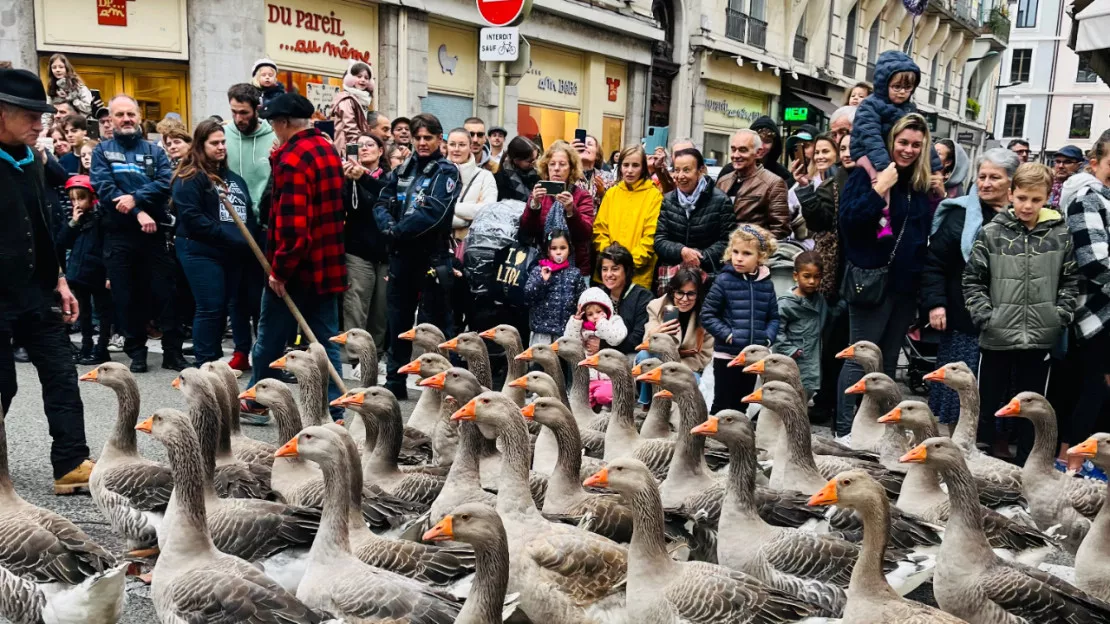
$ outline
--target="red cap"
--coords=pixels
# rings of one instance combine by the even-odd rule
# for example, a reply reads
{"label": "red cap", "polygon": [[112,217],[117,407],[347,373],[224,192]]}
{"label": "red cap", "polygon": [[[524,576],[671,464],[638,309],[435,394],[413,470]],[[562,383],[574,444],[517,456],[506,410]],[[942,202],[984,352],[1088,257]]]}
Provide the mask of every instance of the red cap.
{"label": "red cap", "polygon": [[65,189],[67,192],[71,189],[76,188],[84,188],[95,196],[96,192],[92,184],[89,176],[85,175],[74,175],[68,179],[65,185]]}

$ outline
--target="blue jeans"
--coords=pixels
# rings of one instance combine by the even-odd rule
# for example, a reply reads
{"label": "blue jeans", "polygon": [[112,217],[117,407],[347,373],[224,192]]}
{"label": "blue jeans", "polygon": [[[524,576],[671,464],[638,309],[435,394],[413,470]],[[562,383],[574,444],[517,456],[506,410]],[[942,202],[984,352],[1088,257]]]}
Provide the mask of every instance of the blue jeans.
{"label": "blue jeans", "polygon": [[175,249],[195,301],[195,310],[193,322],[193,340],[197,365],[220,359],[223,355],[222,346],[223,333],[230,309],[233,318],[232,327],[237,351],[242,346],[249,350],[251,334],[249,324],[245,327],[234,321],[238,307],[240,290],[243,285],[243,267],[238,258],[231,254],[221,257],[211,251],[215,248],[180,236],[175,242]]}
{"label": "blue jeans", "polygon": [[[282,356],[288,338],[297,331],[297,323],[282,299],[267,287],[263,289],[257,339],[251,355],[252,369],[251,387],[261,379],[275,377],[274,371],[268,365]],[[290,295],[307,322],[310,328],[325,349],[329,359],[337,371],[342,371],[339,346],[327,339],[339,333],[339,308],[337,295],[321,295],[290,290]],[[339,389],[329,377],[328,394],[329,402],[341,396]],[[332,415],[340,414],[343,410],[333,410]]]}

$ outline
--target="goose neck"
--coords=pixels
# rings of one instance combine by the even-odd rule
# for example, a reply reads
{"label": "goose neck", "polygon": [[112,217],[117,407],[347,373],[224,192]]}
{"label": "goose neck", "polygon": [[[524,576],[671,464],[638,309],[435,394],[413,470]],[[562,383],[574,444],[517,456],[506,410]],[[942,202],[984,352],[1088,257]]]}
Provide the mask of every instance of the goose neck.
{"label": "goose neck", "polygon": [[7,498],[17,495],[10,477],[5,417],[3,416],[4,411],[0,408],[0,497]]}
{"label": "goose neck", "polygon": [[296,436],[303,427],[299,411],[290,392],[288,396],[272,403],[269,407],[278,427],[278,434],[280,443],[283,444]]}
{"label": "goose neck", "polygon": [[538,511],[532,498],[529,485],[531,456],[527,429],[522,418],[510,414],[498,428],[498,437],[501,442],[501,469],[497,500],[498,511],[504,513]]}
{"label": "goose neck", "polygon": [[300,387],[302,407],[301,411],[305,426],[321,426],[330,422],[326,386],[323,382],[323,377],[317,366],[313,366],[296,378]]}
{"label": "goose neck", "polygon": [[502,609],[508,585],[509,571],[508,540],[503,526],[499,524],[491,537],[473,542],[476,562],[476,570],[471,591],[456,622],[482,622],[493,623],[502,621]]}
{"label": "goose neck", "polygon": [[812,442],[808,425],[801,420],[805,417],[794,403],[786,406],[772,408],[779,414],[784,427],[789,461],[797,467],[819,475],[812,449]]}
{"label": "goose neck", "polygon": [[1049,473],[1055,473],[1054,463],[1056,455],[1057,425],[1055,414],[1051,412],[1043,415],[1038,415],[1030,419],[1034,428],[1035,436],[1033,445],[1026,462],[1026,466],[1030,466],[1039,471]]}
{"label": "goose neck", "polygon": [[664,517],[661,498],[657,487],[652,482],[630,496],[632,511],[634,515],[633,533],[629,548],[630,559],[635,558],[643,568],[657,571],[666,570],[674,565],[667,551],[664,535]]}
{"label": "goose neck", "polygon": [[360,367],[360,382],[363,388],[368,388],[378,385],[378,358],[376,346],[372,348],[370,344],[361,344],[361,342],[355,350],[355,355],[358,359]]}
{"label": "goose neck", "polygon": [[480,483],[479,470],[479,461],[482,448],[482,437],[476,426],[469,422],[459,422],[459,441],[456,451],[455,458],[449,470],[446,480],[447,484],[457,483],[461,484],[468,483],[475,484]]}
{"label": "goose neck", "polygon": [[681,391],[673,393],[678,404],[681,418],[681,429],[677,434],[675,453],[672,459],[672,466],[678,466],[684,471],[695,475],[708,474],[708,469],[704,457],[705,437],[689,433],[692,429],[708,419],[708,410],[700,393],[693,391]]}
{"label": "goose neck", "polygon": [[753,444],[741,442],[729,443],[729,481],[727,485],[726,498],[734,502],[735,508],[747,517],[759,517],[755,496],[755,478],[757,467],[755,456],[756,452]]}
{"label": "goose neck", "polygon": [[552,423],[551,430],[556,440],[558,451],[558,456],[555,469],[550,479],[556,483],[549,483],[549,491],[552,484],[560,491],[573,494],[582,492],[581,477],[582,447],[580,435],[577,425],[571,414],[560,415],[558,422]]}
{"label": "goose neck", "polygon": [[137,433],[135,429],[140,411],[140,396],[137,382],[132,378],[125,378],[121,384],[113,387],[117,397],[118,411],[115,428],[112,435],[111,441],[119,451],[127,453],[137,453]]}
{"label": "goose neck", "polygon": [[[319,530],[312,547],[314,551],[318,546],[331,550],[336,549],[342,552],[350,552],[350,511],[353,495],[350,478],[348,461],[333,460],[320,463],[325,489],[323,506]],[[337,451],[342,455],[343,451]]]}
{"label": "goose neck", "polygon": [[566,383],[565,378],[560,361],[557,357],[552,359],[544,357],[536,361],[540,364],[542,370],[554,380],[558,391],[560,400],[569,405],[569,400],[566,391]]}
{"label": "goose neck", "polygon": [[208,528],[205,502],[207,490],[211,489],[211,480],[205,476],[204,463],[202,459],[202,444],[193,432],[181,430],[174,435],[168,436],[163,440],[169,461],[174,482],[174,493],[178,517],[175,521],[172,538],[183,540],[183,543],[192,543],[198,539],[211,545],[211,540]]}
{"label": "goose neck", "polygon": [[208,401],[196,401],[189,409],[190,420],[196,432],[201,460],[202,475],[205,483],[212,483],[214,479],[216,457],[219,434],[219,422],[220,416],[215,405]]}
{"label": "goose neck", "polygon": [[[397,463],[403,440],[403,428],[399,405],[395,401],[388,412],[376,415],[377,431],[377,438],[372,455],[374,462],[382,466],[396,470]],[[367,427],[367,441],[369,442],[369,433],[370,427]]]}
{"label": "goose neck", "polygon": [[877,595],[888,595],[894,598],[898,597],[897,593],[891,588],[883,573],[883,563],[887,545],[890,516],[889,504],[881,494],[869,504],[856,507],[855,511],[862,518],[864,535],[861,549],[850,579],[848,591],[852,594]]}
{"label": "goose neck", "polygon": [[959,399],[960,409],[957,423],[952,433],[952,440],[965,451],[975,448],[980,410],[980,396],[975,384],[955,388]]}
{"label": "goose neck", "polygon": [[516,340],[510,340],[502,345],[507,362],[507,377],[511,379],[517,379],[527,373],[527,362],[515,359],[523,350],[521,344]]}
{"label": "goose neck", "polygon": [[948,466],[941,471],[948,490],[951,511],[946,527],[946,532],[952,532],[958,535],[961,543],[978,546],[984,552],[989,551],[990,547],[984,533],[982,512],[980,508],[977,490],[972,476],[961,456],[957,464]]}
{"label": "goose neck", "polygon": [[466,360],[468,369],[475,377],[481,385],[488,388],[492,387],[492,372],[488,352],[483,348],[474,352],[461,354]]}

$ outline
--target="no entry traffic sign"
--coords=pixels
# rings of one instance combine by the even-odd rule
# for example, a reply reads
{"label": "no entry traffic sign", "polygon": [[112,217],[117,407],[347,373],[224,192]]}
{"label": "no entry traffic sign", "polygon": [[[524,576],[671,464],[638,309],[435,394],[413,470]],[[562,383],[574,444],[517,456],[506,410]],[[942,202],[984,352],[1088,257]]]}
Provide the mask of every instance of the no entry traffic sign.
{"label": "no entry traffic sign", "polygon": [[526,4],[530,8],[531,0],[476,0],[478,10],[482,17],[492,26],[496,27],[507,26],[518,21],[526,11]]}

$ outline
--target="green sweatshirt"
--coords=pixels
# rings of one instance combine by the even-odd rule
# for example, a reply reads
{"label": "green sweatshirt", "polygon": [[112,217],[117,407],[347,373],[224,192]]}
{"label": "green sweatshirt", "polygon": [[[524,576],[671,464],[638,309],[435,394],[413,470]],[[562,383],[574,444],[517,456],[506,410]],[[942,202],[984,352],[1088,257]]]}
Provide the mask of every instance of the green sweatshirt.
{"label": "green sweatshirt", "polygon": [[225,128],[228,167],[246,181],[255,218],[259,219],[259,206],[271,176],[270,153],[277,138],[267,120],[259,120],[259,126],[250,135],[243,135],[234,123],[228,123]]}

